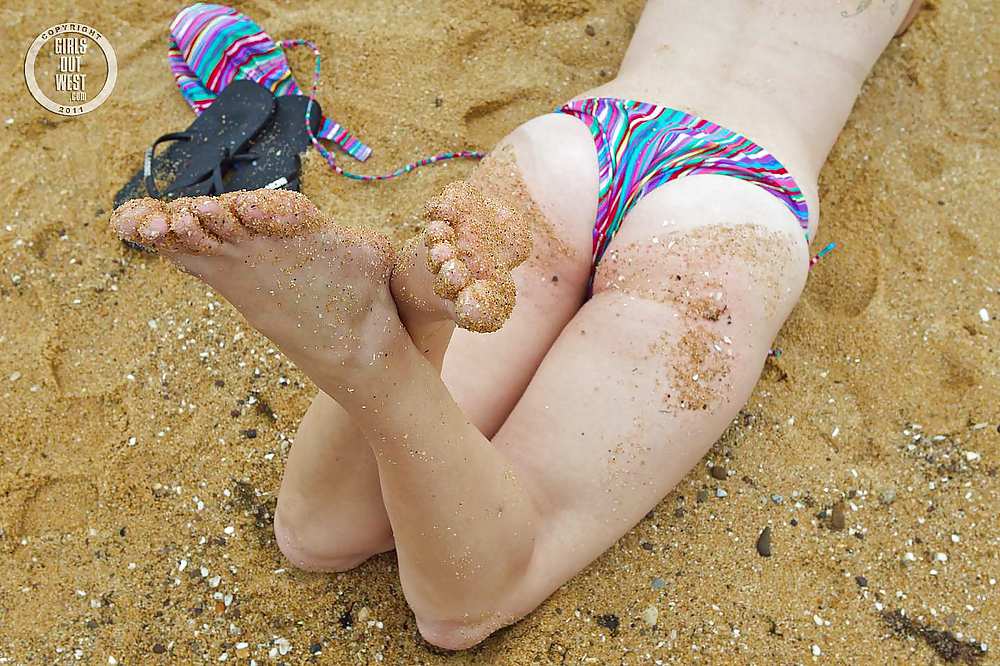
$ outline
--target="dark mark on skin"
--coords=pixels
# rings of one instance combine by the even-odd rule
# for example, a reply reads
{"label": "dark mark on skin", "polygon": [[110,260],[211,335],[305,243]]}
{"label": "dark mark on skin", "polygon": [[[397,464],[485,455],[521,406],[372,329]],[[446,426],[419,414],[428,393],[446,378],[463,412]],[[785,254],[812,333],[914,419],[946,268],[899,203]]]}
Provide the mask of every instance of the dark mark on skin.
{"label": "dark mark on skin", "polygon": [[[854,12],[850,12],[845,10],[841,11],[841,16],[844,18],[851,18],[857,16],[867,10],[872,5],[872,0],[860,0]],[[898,6],[898,0],[893,0],[890,6],[890,11],[891,15],[895,16]],[[882,0],[884,5],[886,0]]]}

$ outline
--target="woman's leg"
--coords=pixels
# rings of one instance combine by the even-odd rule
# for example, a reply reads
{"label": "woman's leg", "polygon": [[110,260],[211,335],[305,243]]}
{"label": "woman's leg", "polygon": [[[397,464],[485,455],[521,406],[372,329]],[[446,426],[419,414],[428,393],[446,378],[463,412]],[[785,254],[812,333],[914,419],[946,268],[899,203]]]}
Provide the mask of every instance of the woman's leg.
{"label": "woman's leg", "polygon": [[353,568],[373,555],[394,548],[391,528],[382,500],[376,464],[370,449],[346,412],[331,398],[320,390],[303,418],[290,451],[282,479],[274,521],[275,538],[282,553],[296,568],[319,571],[344,571]]}
{"label": "woman's leg", "polygon": [[[597,293],[563,330],[492,444],[462,413],[424,353],[403,330],[388,291],[383,243],[334,228],[288,240],[304,220],[285,209],[300,200],[277,192],[255,208],[239,198],[226,199],[251,237],[208,238],[201,227],[223,230],[217,215],[193,221],[181,203],[165,210],[143,201],[118,212],[114,223],[124,236],[158,244],[177,262],[212,283],[351,415],[376,457],[386,508],[395,533],[404,590],[425,635],[439,645],[462,648],[527,612],[620,536],[679,479],[711,444],[749,394],[766,355],[767,346],[796,299],[805,277],[805,249],[787,212],[771,196],[742,182],[706,176],[678,181],[651,194],[633,210],[615,243]],[[822,149],[829,123],[820,118],[815,133],[774,131],[771,145],[782,145],[804,165],[819,154],[815,145],[797,146],[795,139],[813,138]],[[690,306],[692,292],[725,304],[712,312]],[[661,280],[673,274],[682,288],[678,292]],[[209,258],[188,254],[194,250],[218,254]],[[655,82],[663,73],[650,69],[648,79]],[[829,103],[842,109],[842,94]],[[330,298],[333,285],[344,298]]]}
{"label": "woman's leg", "polygon": [[[696,2],[654,0],[648,4],[617,79],[585,96],[613,96],[661,103],[690,111],[741,132],[770,148],[800,180],[813,213],[810,235],[814,237],[819,203],[815,183],[820,165],[845,118],[865,72],[893,30],[904,30],[915,17],[921,1],[914,2],[905,17],[893,15],[891,5],[873,6],[858,14],[845,3],[814,2],[794,7],[775,1],[735,6],[727,20],[720,21],[718,10]],[[526,123],[504,140],[469,180],[492,196],[504,198],[530,219],[535,249],[530,260],[514,272],[519,304],[504,329],[490,336],[458,330],[445,357],[443,379],[463,410],[487,437],[498,431],[557,335],[578,308],[589,268],[590,232],[596,206],[596,180],[592,142],[582,123],[564,116],[547,115]],[[336,404],[321,393],[306,417],[290,456],[280,494],[276,529],[283,551],[301,566],[348,566],[364,559],[364,550],[374,553],[389,547],[390,528],[378,498],[377,469],[362,440]],[[781,36],[796,35],[794,51]]]}
{"label": "woman's leg", "polygon": [[[442,377],[465,414],[486,436],[492,436],[510,413],[548,348],[582,302],[590,268],[591,225],[596,211],[596,160],[589,132],[576,119],[550,114],[524,124],[503,140],[469,178],[469,183],[520,212],[532,235],[532,249],[528,259],[511,273],[517,288],[516,307],[501,331],[486,335],[458,329],[446,321],[444,342],[430,361],[440,369],[445,345],[451,335]],[[393,548],[392,532],[382,499],[375,458],[344,410],[331,397],[319,392],[299,428],[283,476],[275,520],[276,539],[281,550],[295,566],[306,569],[341,570],[352,568],[372,555]],[[403,312],[416,316],[415,307],[406,306],[406,285],[426,275],[421,254],[416,263],[416,276],[399,270],[392,284]]]}
{"label": "woman's leg", "polygon": [[[347,411],[375,455],[386,509],[393,527],[403,588],[425,638],[443,647],[463,648],[524,615],[621,536],[676,483],[713,442],[748,397],[775,333],[805,282],[806,252],[793,220],[780,203],[755,187],[730,179],[707,176],[687,179],[655,191],[636,207],[599,272],[596,293],[560,334],[520,401],[492,442],[468,421],[424,353],[404,330],[388,288],[389,255],[382,240],[322,223],[300,195],[283,191],[225,196],[217,210],[191,212],[189,203],[132,202],[116,212],[113,222],[121,235],[156,245],[177,264],[207,280]],[[203,230],[226,228],[226,237],[218,241]],[[691,300],[719,303],[712,312]]]}

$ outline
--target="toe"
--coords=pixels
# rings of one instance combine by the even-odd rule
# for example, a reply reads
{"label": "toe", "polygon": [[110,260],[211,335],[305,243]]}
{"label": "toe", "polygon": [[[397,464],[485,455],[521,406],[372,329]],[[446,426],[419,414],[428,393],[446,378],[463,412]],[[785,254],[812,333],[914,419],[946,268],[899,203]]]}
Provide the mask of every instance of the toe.
{"label": "toe", "polygon": [[435,294],[443,298],[454,299],[459,293],[472,279],[471,273],[463,261],[453,258],[444,262],[441,266],[434,283]]}
{"label": "toe", "polygon": [[138,230],[139,242],[148,246],[158,247],[166,241],[170,228],[169,219],[165,213],[161,212],[150,212],[141,222]]}
{"label": "toe", "polygon": [[235,242],[247,236],[247,232],[236,220],[231,211],[220,203],[218,199],[210,197],[198,197],[191,199],[189,208],[197,217],[203,229],[223,241]]}
{"label": "toe", "polygon": [[455,300],[455,307],[457,322],[460,327],[471,331],[483,333],[495,332],[501,328],[513,311],[516,295],[516,287],[512,280],[506,279],[476,280],[460,291]]}
{"label": "toe", "polygon": [[128,201],[117,208],[113,211],[110,220],[112,228],[117,235],[123,240],[134,242],[138,241],[138,230],[143,219],[147,213],[146,208],[141,201]]}
{"label": "toe", "polygon": [[454,245],[446,242],[442,242],[434,245],[428,250],[427,257],[428,266],[432,272],[436,273],[440,271],[442,266],[446,261],[457,258],[458,252]]}
{"label": "toe", "polygon": [[166,218],[163,214],[163,206],[159,201],[147,198],[127,201],[112,212],[111,223],[113,229],[122,240],[138,243],[148,243],[164,236],[168,229]]}
{"label": "toe", "polygon": [[189,206],[189,201],[179,200],[168,205],[168,209],[170,221],[170,229],[174,236],[176,247],[171,249],[189,252],[195,254],[217,254],[221,249],[222,244],[202,228],[198,218]]}
{"label": "toe", "polygon": [[453,227],[446,222],[439,220],[433,220],[427,224],[424,230],[424,243],[429,248],[439,243],[450,242],[454,241],[455,237],[455,233]]}
{"label": "toe", "polygon": [[283,237],[300,235],[316,231],[325,226],[325,220],[315,206],[301,193],[285,190],[257,190],[223,194],[220,198],[221,203],[228,208],[238,222],[253,234]]}

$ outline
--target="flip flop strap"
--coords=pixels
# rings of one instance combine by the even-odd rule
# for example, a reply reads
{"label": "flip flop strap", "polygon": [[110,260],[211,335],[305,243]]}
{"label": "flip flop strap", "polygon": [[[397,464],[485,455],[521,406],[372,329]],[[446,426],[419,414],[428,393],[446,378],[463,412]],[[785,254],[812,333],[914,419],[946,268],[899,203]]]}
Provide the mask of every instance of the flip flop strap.
{"label": "flip flop strap", "polygon": [[223,148],[223,157],[213,168],[210,177],[213,185],[208,193],[210,195],[218,195],[227,192],[224,184],[222,171],[224,167],[231,167],[234,163],[244,161],[254,161],[258,156],[252,153],[241,153],[229,156],[227,155],[228,150]]}
{"label": "flip flop strap", "polygon": [[143,173],[144,183],[147,191],[150,196],[158,199],[162,196],[156,185],[153,173],[153,162],[155,155],[155,149],[160,144],[169,141],[192,141],[192,135],[186,132],[171,132],[163,135],[156,139],[145,151],[143,166]]}
{"label": "flip flop strap", "polygon": [[226,191],[223,179],[223,169],[231,166],[237,162],[251,161],[257,159],[258,155],[251,153],[239,153],[230,155],[227,147],[222,148],[220,158],[205,177],[198,181],[175,188],[171,187],[161,193],[156,185],[153,173],[153,163],[155,156],[155,149],[159,144],[169,141],[192,141],[192,134],[185,132],[174,132],[165,134],[155,140],[151,146],[146,149],[143,168],[144,182],[148,193],[151,197],[159,199],[170,195],[181,190],[199,186],[209,183],[208,195],[221,194]]}

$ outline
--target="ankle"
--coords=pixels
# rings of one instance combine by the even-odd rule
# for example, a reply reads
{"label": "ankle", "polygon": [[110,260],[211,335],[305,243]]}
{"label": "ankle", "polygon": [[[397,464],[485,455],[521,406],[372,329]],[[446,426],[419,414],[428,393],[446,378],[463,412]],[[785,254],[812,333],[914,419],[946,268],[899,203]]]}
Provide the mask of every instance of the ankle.
{"label": "ankle", "polygon": [[390,279],[390,289],[396,304],[400,320],[417,349],[434,365],[440,369],[444,354],[455,327],[454,307],[452,301],[440,298],[434,291],[431,274],[426,267],[427,260],[426,247],[419,236],[407,242],[397,256],[397,262]]}

